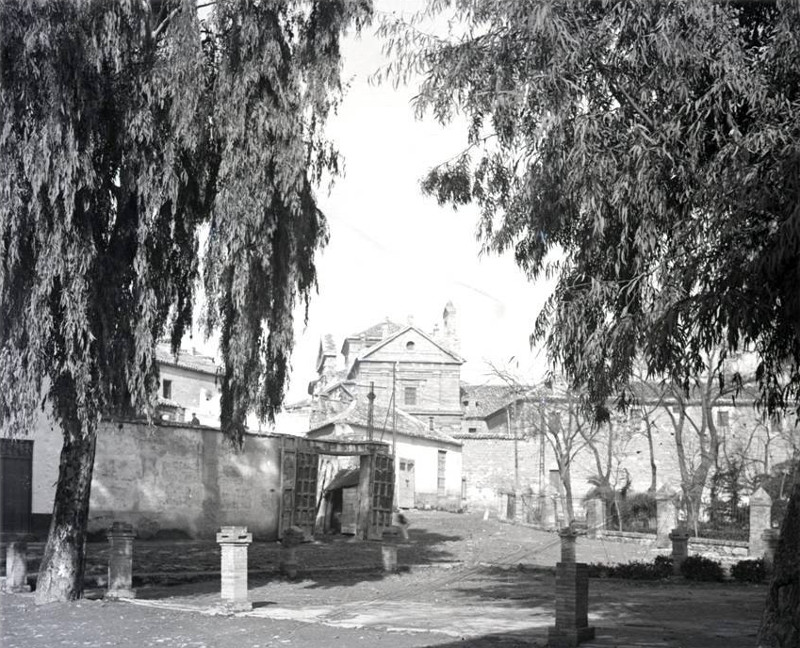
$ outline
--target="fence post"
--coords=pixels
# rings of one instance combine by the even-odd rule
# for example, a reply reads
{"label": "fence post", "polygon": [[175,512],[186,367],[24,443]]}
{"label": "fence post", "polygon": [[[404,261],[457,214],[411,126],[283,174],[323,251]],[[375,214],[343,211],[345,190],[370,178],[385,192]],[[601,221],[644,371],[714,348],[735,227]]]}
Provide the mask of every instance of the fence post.
{"label": "fence post", "polygon": [[672,543],[672,549],[673,571],[674,575],[680,575],[680,569],[681,565],[688,556],[688,541],[690,536],[688,531],[684,528],[674,528],[668,537]]}
{"label": "fence post", "polygon": [[134,531],[132,525],[121,522],[114,522],[111,528],[107,533],[110,549],[108,567],[108,586],[104,598],[113,599],[122,599],[135,598],[136,594],[132,586],[132,564]]}
{"label": "fence post", "polygon": [[383,567],[384,572],[391,573],[398,571],[397,550],[397,544],[399,531],[395,526],[384,531],[382,535],[381,551]]}
{"label": "fence post", "polygon": [[575,545],[577,534],[572,528],[568,527],[558,531],[561,538],[561,561],[556,566],[556,613],[555,626],[548,628],[548,646],[552,648],[572,647],[595,637],[595,628],[588,626],[588,565],[575,562]]}
{"label": "fence post", "polygon": [[764,554],[765,545],[762,535],[765,530],[771,528],[771,512],[772,500],[769,494],[761,486],[750,497],[749,533],[748,554],[753,557],[760,557]]}
{"label": "fence post", "polygon": [[283,537],[281,541],[282,545],[280,567],[280,572],[290,579],[296,578],[298,573],[297,548],[303,540],[305,536],[303,530],[296,526],[292,526],[284,531]]}
{"label": "fence post", "polygon": [[596,537],[602,534],[606,527],[605,518],[605,502],[598,498],[592,498],[587,501],[585,505],[586,511],[586,515],[587,531],[590,537]]}
{"label": "fence post", "polygon": [[677,516],[674,498],[677,492],[666,482],[655,494],[657,506],[657,524],[656,547],[661,548],[666,548],[670,546],[670,534],[677,525]]}
{"label": "fence post", "polygon": [[241,526],[223,526],[217,536],[217,542],[221,547],[221,596],[224,607],[231,611],[244,611],[252,609],[252,603],[248,601],[248,547],[252,540],[252,534],[247,533],[247,527]]}
{"label": "fence post", "polygon": [[762,539],[764,547],[763,556],[765,566],[767,573],[771,574],[773,570],[775,554],[777,548],[779,537],[779,531],[776,529],[765,529],[762,533]]}
{"label": "fence post", "polygon": [[5,591],[15,593],[30,592],[30,587],[27,582],[27,542],[20,536],[18,540],[13,538],[8,542],[6,549],[6,574]]}

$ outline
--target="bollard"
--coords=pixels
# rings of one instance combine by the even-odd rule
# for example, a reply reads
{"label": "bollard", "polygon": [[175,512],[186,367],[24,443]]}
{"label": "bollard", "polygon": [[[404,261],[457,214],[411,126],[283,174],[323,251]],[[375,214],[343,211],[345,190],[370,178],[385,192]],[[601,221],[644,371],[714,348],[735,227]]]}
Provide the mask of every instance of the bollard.
{"label": "bollard", "polygon": [[672,545],[673,574],[680,575],[680,568],[682,564],[688,556],[688,548],[689,532],[683,528],[675,528],[669,535]]}
{"label": "bollard", "polygon": [[577,533],[571,526],[562,528],[559,532],[559,536],[561,539],[561,563],[576,563],[576,543]]}
{"label": "bollard", "polygon": [[761,557],[765,551],[763,531],[771,528],[771,512],[772,500],[768,493],[761,486],[750,497],[749,537],[748,550],[749,556],[756,558]]}
{"label": "bollard", "polygon": [[762,532],[763,550],[763,558],[765,567],[768,574],[772,573],[774,565],[774,559],[779,539],[779,531],[776,529],[769,528],[771,529],[766,529]]}
{"label": "bollard", "polygon": [[27,542],[22,539],[18,539],[9,541],[6,550],[6,574],[5,591],[15,593],[30,592],[31,589],[27,582]]}
{"label": "bollard", "polygon": [[397,548],[397,544],[399,536],[399,529],[396,527],[391,527],[383,532],[382,537],[382,543],[381,547],[383,567],[384,572],[392,573],[398,571]]}
{"label": "bollard", "polygon": [[548,628],[548,645],[552,648],[573,648],[580,643],[595,638],[595,628],[588,625],[588,565],[575,562],[575,541],[578,534],[570,527],[560,530],[562,561],[556,565],[556,613],[555,626]]}
{"label": "bollard", "polygon": [[290,579],[296,578],[298,573],[298,565],[296,552],[299,545],[303,540],[305,535],[302,529],[296,526],[292,526],[284,532],[281,542],[283,548],[281,552],[280,572]]}
{"label": "bollard", "polygon": [[247,527],[241,526],[224,526],[217,535],[217,541],[221,548],[221,596],[224,608],[231,612],[251,610],[253,605],[248,599],[248,575],[247,571],[248,559],[248,547],[252,540],[252,534],[247,533]]}
{"label": "bollard", "polygon": [[132,586],[132,565],[134,530],[130,524],[115,521],[111,528],[106,534],[110,545],[108,569],[108,585],[104,598],[115,600],[136,598],[136,594]]}
{"label": "bollard", "polygon": [[668,484],[664,484],[655,494],[657,509],[657,524],[656,547],[661,548],[666,548],[670,546],[669,535],[677,525],[677,514],[675,502],[676,491]]}
{"label": "bollard", "polygon": [[587,532],[590,537],[600,537],[605,529],[605,502],[598,498],[594,498],[587,501],[585,506],[586,510],[586,514]]}

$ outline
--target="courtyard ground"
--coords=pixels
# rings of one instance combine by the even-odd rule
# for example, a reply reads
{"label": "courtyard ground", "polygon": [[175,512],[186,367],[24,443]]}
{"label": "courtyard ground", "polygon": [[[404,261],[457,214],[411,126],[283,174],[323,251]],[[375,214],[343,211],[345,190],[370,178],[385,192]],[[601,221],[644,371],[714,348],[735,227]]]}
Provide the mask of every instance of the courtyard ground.
{"label": "courtyard ground", "polygon": [[[2,595],[2,646],[9,648],[57,646],[175,646],[196,647],[328,646],[339,642],[367,646],[545,646],[547,627],[554,622],[554,566],[560,554],[557,535],[470,514],[411,512],[411,543],[400,548],[399,561],[407,570],[387,576],[380,572],[380,546],[376,543],[332,539],[299,547],[301,574],[297,581],[287,581],[276,574],[280,548],[274,543],[253,543],[250,554],[250,597],[255,609],[235,616],[219,616],[219,548],[213,543],[181,542],[135,543],[136,601],[114,603],[91,599],[103,590],[88,590],[89,601],[36,607],[31,595]],[[735,584],[689,584],[682,581],[648,582],[594,579],[590,581],[590,624],[597,627],[597,640],[584,646],[642,646],[732,648],[753,647],[766,587]],[[623,562],[655,556],[649,547],[581,538],[577,541],[579,562]],[[103,584],[105,544],[89,545],[90,585]]]}

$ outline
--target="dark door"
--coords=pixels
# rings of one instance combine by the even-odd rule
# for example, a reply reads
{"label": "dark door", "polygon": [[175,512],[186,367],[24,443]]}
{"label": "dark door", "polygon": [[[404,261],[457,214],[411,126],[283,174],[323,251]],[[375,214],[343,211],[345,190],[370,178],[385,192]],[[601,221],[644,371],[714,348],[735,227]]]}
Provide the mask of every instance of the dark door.
{"label": "dark door", "polygon": [[33,441],[25,440],[0,439],[0,502],[2,506],[2,512],[0,524],[0,533],[29,533],[31,516],[32,500],[32,459]]}
{"label": "dark door", "polygon": [[279,534],[281,538],[285,530],[292,526],[300,527],[308,537],[312,537],[316,516],[317,478],[319,458],[317,453],[284,446],[281,458],[282,496]]}

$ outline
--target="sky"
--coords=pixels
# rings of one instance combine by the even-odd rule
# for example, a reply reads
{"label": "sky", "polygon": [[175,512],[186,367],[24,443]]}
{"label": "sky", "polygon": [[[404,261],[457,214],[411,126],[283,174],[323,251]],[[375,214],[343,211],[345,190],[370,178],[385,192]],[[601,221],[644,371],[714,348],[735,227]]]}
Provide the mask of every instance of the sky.
{"label": "sky", "polygon": [[[315,361],[321,336],[331,333],[340,347],[346,334],[358,332],[388,317],[403,324],[412,316],[414,324],[428,333],[441,318],[445,304],[451,300],[456,308],[460,351],[466,362],[462,369],[462,381],[485,383],[491,374],[487,361],[504,367],[512,356],[521,374],[541,374],[545,358],[530,351],[528,336],[552,286],[531,284],[509,255],[480,255],[481,244],[476,237],[478,209],[442,207],[421,193],[420,180],[428,169],[460,152],[466,146],[466,132],[462,125],[441,126],[431,117],[416,121],[411,103],[415,87],[393,88],[391,84],[375,85],[368,79],[382,63],[381,43],[372,26],[358,38],[349,37],[344,45],[344,79],[351,85],[339,110],[328,125],[328,135],[335,141],[344,159],[345,173],[329,191],[321,188],[318,197],[329,224],[330,242],[317,258],[319,289],[312,297],[306,326],[299,312],[287,404],[307,397],[307,385],[315,376]],[[419,8],[420,2],[376,2],[378,11],[408,13]]]}

